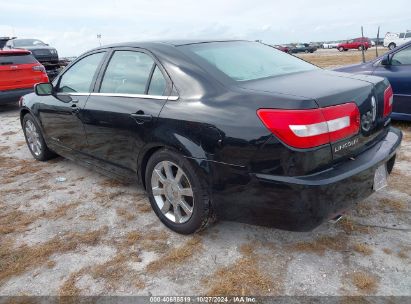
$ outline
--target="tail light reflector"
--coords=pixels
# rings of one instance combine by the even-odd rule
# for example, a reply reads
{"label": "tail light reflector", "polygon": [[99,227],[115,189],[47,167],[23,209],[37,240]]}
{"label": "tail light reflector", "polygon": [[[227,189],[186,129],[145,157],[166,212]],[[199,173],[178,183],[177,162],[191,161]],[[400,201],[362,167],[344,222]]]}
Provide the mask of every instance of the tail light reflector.
{"label": "tail light reflector", "polygon": [[393,91],[391,86],[387,86],[389,87],[384,91],[384,107],[383,116],[386,117],[390,115],[392,111],[393,99]]}
{"label": "tail light reflector", "polygon": [[360,126],[360,115],[359,110],[354,102],[317,109],[301,110],[262,109],[257,110],[257,114],[267,128],[281,140],[288,145],[297,148],[310,148],[337,141],[349,137],[358,133]]}
{"label": "tail light reflector", "polygon": [[46,73],[46,71],[44,67],[45,66],[39,65],[38,66],[34,66],[33,65],[32,70],[35,71]]}

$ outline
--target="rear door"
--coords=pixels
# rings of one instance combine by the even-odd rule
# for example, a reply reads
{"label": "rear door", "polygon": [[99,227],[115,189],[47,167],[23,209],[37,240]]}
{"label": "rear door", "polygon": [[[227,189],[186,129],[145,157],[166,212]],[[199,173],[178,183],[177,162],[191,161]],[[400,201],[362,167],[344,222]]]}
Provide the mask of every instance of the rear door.
{"label": "rear door", "polygon": [[358,47],[357,45],[359,45],[358,41],[357,43],[356,40],[351,40],[349,41],[348,42],[348,47],[346,48],[353,49],[354,49]]}
{"label": "rear door", "polygon": [[385,77],[388,79],[393,89],[394,95],[393,112],[400,113],[404,113],[411,114],[411,46],[406,47],[408,48],[403,48],[396,52],[392,55],[391,64],[383,66],[379,64],[374,71],[374,75]]}
{"label": "rear door", "polygon": [[30,53],[26,52],[17,52],[13,53],[9,52],[0,53],[0,91],[4,91],[18,89],[32,88],[35,83],[40,82],[45,79],[41,76],[44,74],[40,71],[36,71],[32,68],[35,66],[41,66],[34,57]]}
{"label": "rear door", "polygon": [[111,57],[106,67],[102,72],[95,90],[90,96],[85,107],[85,129],[89,143],[88,154],[100,160],[115,165],[124,172],[137,172],[137,160],[140,149],[150,140],[152,132],[157,122],[157,118],[171,91],[171,81],[160,64],[149,52],[139,49],[124,48],[113,50]]}
{"label": "rear door", "polygon": [[42,97],[42,101],[39,105],[39,114],[44,131],[47,137],[52,143],[61,147],[69,148],[68,153],[70,150],[83,151],[87,145],[84,129],[82,122],[84,115],[83,109],[86,102],[93,87],[100,67],[106,52],[101,51],[88,54],[79,59],[72,65],[54,82],[55,86],[55,95]]}

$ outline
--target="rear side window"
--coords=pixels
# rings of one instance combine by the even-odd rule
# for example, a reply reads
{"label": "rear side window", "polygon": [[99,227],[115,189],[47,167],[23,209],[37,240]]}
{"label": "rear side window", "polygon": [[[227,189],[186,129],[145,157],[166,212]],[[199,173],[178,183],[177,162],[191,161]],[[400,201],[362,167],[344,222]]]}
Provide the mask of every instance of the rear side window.
{"label": "rear side window", "polygon": [[[237,41],[235,42],[219,42],[196,44],[181,46],[181,48],[195,54],[199,60],[195,60],[207,70],[212,72],[210,66],[216,68],[230,78],[236,81],[247,81],[299,72],[313,70],[318,68],[311,64],[269,46],[255,42]],[[205,60],[207,65],[202,64]]]}
{"label": "rear side window", "polygon": [[406,33],[400,33],[399,38],[404,38],[405,34]]}
{"label": "rear side window", "polygon": [[406,33],[405,38],[411,38],[411,32],[407,32],[409,33]]}
{"label": "rear side window", "polygon": [[398,52],[393,55],[391,62],[392,65],[397,65],[395,66],[402,65],[411,65],[411,47],[409,47],[405,49]]}
{"label": "rear side window", "polygon": [[71,93],[75,92],[80,93],[89,93],[91,90],[91,86],[94,76],[99,65],[104,56],[104,52],[96,53],[85,57],[81,59],[72,66],[64,73],[60,79],[58,92],[62,92]]}
{"label": "rear side window", "polygon": [[116,51],[112,57],[108,65],[103,78],[100,90],[101,93],[139,94],[145,94],[146,88],[154,62],[150,56],[144,53],[135,51]]}
{"label": "rear side window", "polygon": [[163,95],[165,91],[166,87],[166,81],[163,76],[163,75],[158,67],[159,66],[156,66],[151,79],[148,92],[149,95]]}
{"label": "rear side window", "polygon": [[19,55],[15,54],[11,55],[0,54],[0,65],[9,65],[24,64],[28,64],[37,63],[36,59],[30,54],[25,54]]}

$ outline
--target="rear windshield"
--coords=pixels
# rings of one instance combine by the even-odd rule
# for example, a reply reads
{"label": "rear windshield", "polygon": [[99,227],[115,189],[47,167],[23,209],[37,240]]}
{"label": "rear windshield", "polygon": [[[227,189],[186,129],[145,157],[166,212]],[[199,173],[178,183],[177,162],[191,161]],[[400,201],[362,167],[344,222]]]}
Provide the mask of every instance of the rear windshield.
{"label": "rear windshield", "polygon": [[43,42],[37,39],[16,39],[18,40],[13,40],[13,43],[15,47],[33,46],[43,46],[47,45]]}
{"label": "rear windshield", "polygon": [[180,47],[203,60],[197,61],[201,64],[205,62],[209,65],[216,68],[234,81],[245,81],[258,79],[317,69],[317,67],[293,56],[287,54],[274,48],[257,42],[237,41],[233,42],[217,42],[186,45]]}
{"label": "rear windshield", "polygon": [[24,64],[28,64],[35,63],[37,62],[33,55],[29,54],[20,54],[22,55],[14,54],[0,54],[0,65],[7,65]]}

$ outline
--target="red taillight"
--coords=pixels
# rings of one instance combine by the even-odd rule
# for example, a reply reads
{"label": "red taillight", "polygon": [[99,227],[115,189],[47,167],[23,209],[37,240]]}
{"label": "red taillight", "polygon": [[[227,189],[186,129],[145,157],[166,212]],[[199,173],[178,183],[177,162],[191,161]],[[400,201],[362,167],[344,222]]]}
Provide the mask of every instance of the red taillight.
{"label": "red taillight", "polygon": [[358,133],[360,126],[360,114],[358,108],[355,103],[348,103],[340,105],[316,109],[302,110],[261,109],[257,111],[257,114],[267,128],[281,140],[288,145],[297,148],[309,148],[318,146],[343,139]]}
{"label": "red taillight", "polygon": [[384,107],[383,116],[386,117],[390,115],[392,111],[393,99],[393,91],[391,86],[387,86],[389,87],[384,91]]}
{"label": "red taillight", "polygon": [[33,66],[32,69],[34,71],[43,72],[41,73],[46,73],[46,71],[44,67],[45,66],[39,65],[37,66]]}

